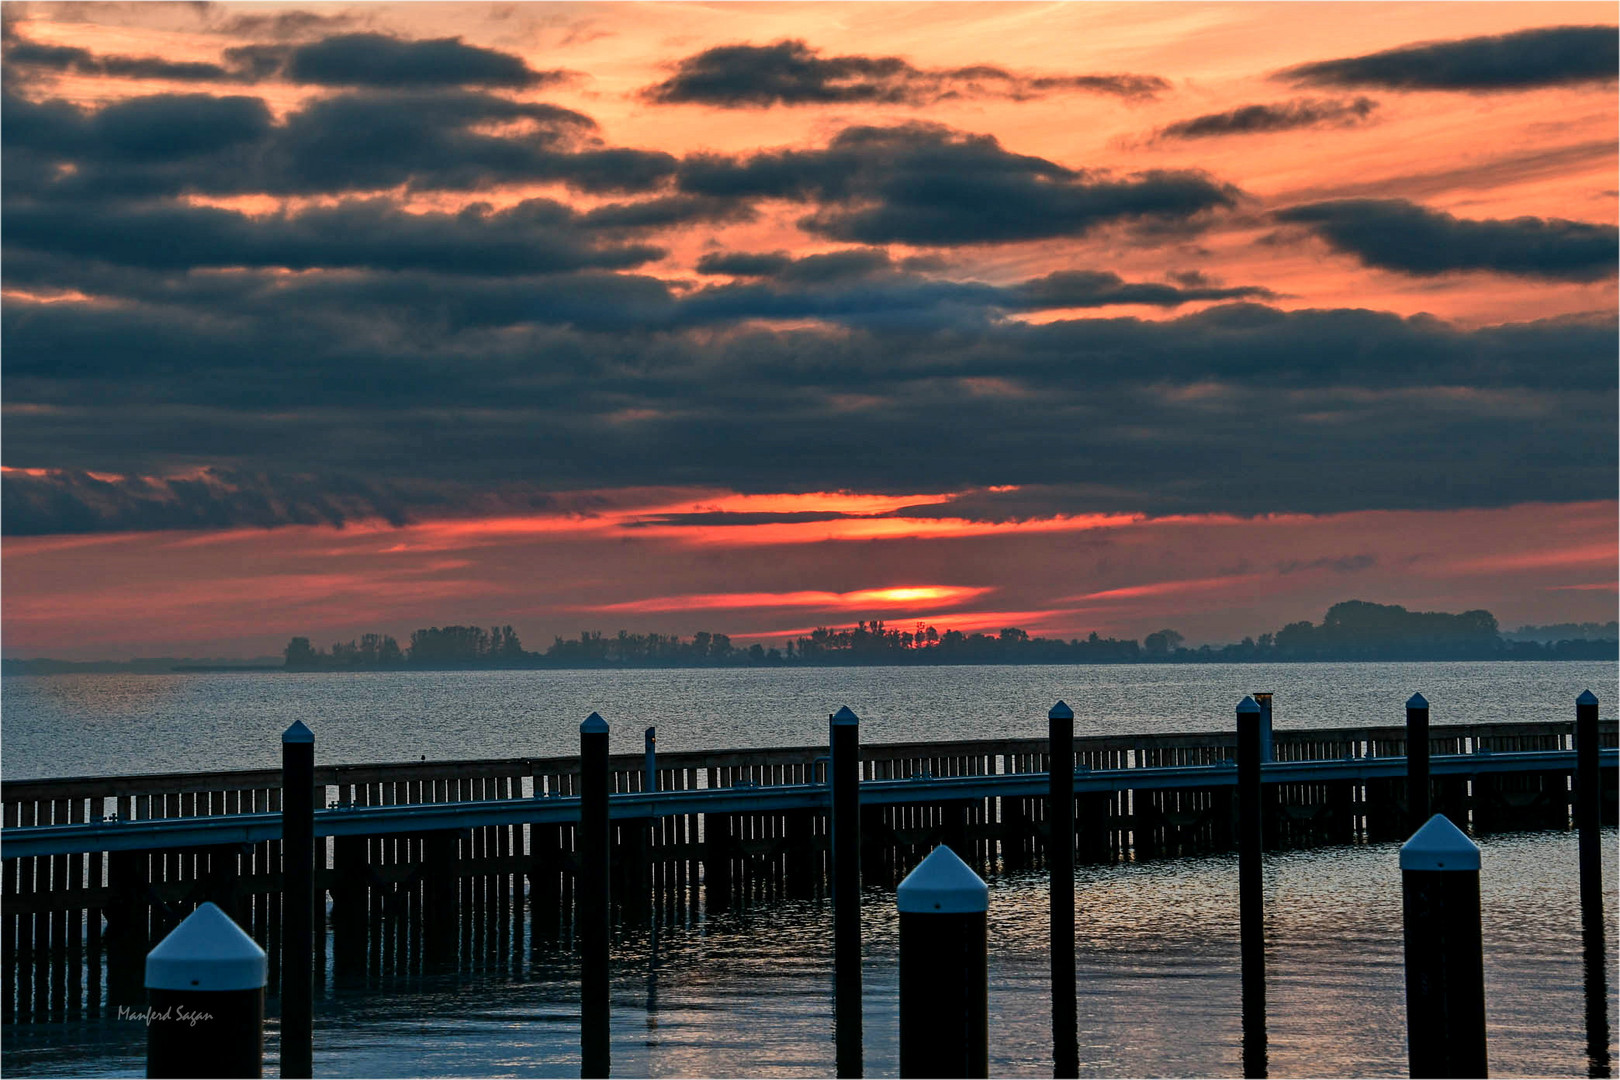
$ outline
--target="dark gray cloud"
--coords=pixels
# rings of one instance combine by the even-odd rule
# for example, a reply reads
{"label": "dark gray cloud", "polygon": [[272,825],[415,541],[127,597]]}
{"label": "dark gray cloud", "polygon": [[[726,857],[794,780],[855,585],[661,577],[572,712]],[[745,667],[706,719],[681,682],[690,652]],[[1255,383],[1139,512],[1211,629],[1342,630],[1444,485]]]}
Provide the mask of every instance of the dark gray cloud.
{"label": "dark gray cloud", "polygon": [[15,80],[21,71],[24,80],[38,72],[69,73],[76,75],[191,82],[229,81],[234,76],[223,65],[207,62],[171,61],[153,56],[98,55],[85,48],[40,43],[10,34],[5,40],[3,56],[8,78]]}
{"label": "dark gray cloud", "polygon": [[491,277],[554,273],[591,267],[627,268],[661,258],[664,250],[644,245],[601,245],[570,207],[550,200],[532,199],[500,212],[476,203],[456,213],[406,213],[391,200],[367,199],[255,217],[232,210],[173,203],[135,204],[16,203],[3,216],[6,247],[153,270],[186,270],[209,267],[255,267],[420,270]]}
{"label": "dark gray cloud", "polygon": [[1083,234],[1104,224],[1123,221],[1188,222],[1209,211],[1235,206],[1239,192],[1198,172],[1154,171],[1119,177],[1070,169],[1042,158],[1008,152],[991,136],[964,134],[934,125],[844,128],[824,149],[775,151],[737,158],[703,154],[682,161],[677,180],[682,191],[722,198],[775,198],[820,204],[818,209],[799,222],[802,228],[843,241],[943,245],[1003,242]]}
{"label": "dark gray cloud", "polygon": [[643,91],[645,99],[664,104],[696,103],[726,108],[761,108],[779,105],[862,103],[921,106],[956,97],[1026,100],[1066,92],[1095,92],[1133,100],[1151,98],[1170,85],[1158,76],[1126,74],[1063,76],[1030,76],[987,65],[945,69],[920,69],[899,57],[825,56],[801,40],[784,40],[768,45],[739,44],[714,47],[680,60],[670,78]]}
{"label": "dark gray cloud", "polygon": [[0,476],[0,511],[7,536],[247,527],[270,528],[289,525],[342,525],[357,519],[381,519],[400,525],[408,519],[399,498],[347,477],[278,477],[223,470],[205,470],[181,477],[110,477],[69,470],[53,470],[40,476],[11,470]]}
{"label": "dark gray cloud", "polygon": [[1206,114],[1169,124],[1155,133],[1158,139],[1193,139],[1266,133],[1314,127],[1349,127],[1365,122],[1378,104],[1371,99],[1360,97],[1352,100],[1300,98],[1280,103],[1247,105],[1220,113]]}
{"label": "dark gray cloud", "polygon": [[1563,220],[1526,217],[1508,220],[1465,220],[1402,200],[1351,199],[1309,204],[1278,211],[1277,220],[1304,225],[1338,251],[1354,255],[1367,265],[1425,277],[1456,271],[1482,271],[1558,280],[1589,281],[1615,276],[1620,250],[1615,227]]}
{"label": "dark gray cloud", "polygon": [[1560,26],[1525,30],[1507,34],[1410,45],[1366,55],[1305,64],[1280,72],[1277,77],[1300,83],[1319,86],[1376,87],[1396,90],[1511,91],[1542,87],[1614,82],[1620,65],[1619,30],[1613,26]]}
{"label": "dark gray cloud", "polygon": [[145,198],[186,194],[335,194],[396,188],[474,190],[508,183],[558,181],[588,191],[647,191],[669,181],[677,161],[669,154],[601,146],[593,120],[577,112],[545,103],[521,102],[490,94],[453,89],[434,92],[344,93],[310,102],[275,123],[265,102],[255,97],[165,94],[129,98],[93,111],[56,99],[33,101],[8,93],[3,106],[7,198]]}
{"label": "dark gray cloud", "polygon": [[562,71],[536,71],[516,54],[466,44],[459,38],[410,40],[379,33],[357,32],[330,36],[314,42],[294,45],[246,45],[225,50],[228,63],[257,80],[277,79],[300,84],[381,89],[423,89],[457,87],[526,88],[564,81],[568,76]]}
{"label": "dark gray cloud", "polygon": [[[719,318],[691,332],[680,327],[701,313],[653,279],[590,273],[497,281],[407,273],[311,276],[237,295],[221,290],[104,305],[10,299],[0,314],[7,351],[5,458],[8,464],[161,476],[206,463],[246,474],[362,476],[389,491],[421,480],[455,489],[425,514],[453,512],[507,483],[559,491],[653,484],[712,484],[744,490],[956,490],[1004,483],[1054,487],[1019,511],[1084,510],[1315,512],[1378,507],[1494,505],[1536,499],[1609,498],[1615,484],[1614,323],[1567,320],[1473,329],[1367,311],[1288,311],[1237,303],[1173,319],[1072,319],[1034,326],[982,317],[1004,290],[880,274],[836,287],[775,292],[782,303],[882,293],[889,320],[849,318],[838,331],[740,331]],[[955,288],[955,301],[904,307],[903,289]],[[757,295],[720,293],[740,311],[761,309]]]}

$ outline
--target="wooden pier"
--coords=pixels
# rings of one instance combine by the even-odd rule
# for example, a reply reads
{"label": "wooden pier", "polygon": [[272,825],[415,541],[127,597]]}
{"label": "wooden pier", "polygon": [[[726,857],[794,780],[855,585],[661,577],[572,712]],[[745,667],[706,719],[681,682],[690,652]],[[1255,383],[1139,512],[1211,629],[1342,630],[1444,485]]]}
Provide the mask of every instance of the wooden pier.
{"label": "wooden pier", "polygon": [[[274,991],[281,919],[280,770],[0,782],[4,816],[0,918],[5,1022],[92,1018],[140,1000],[144,954],[201,901],[215,901],[269,951]],[[317,766],[317,947],[327,947],[338,979],[467,963],[570,940],[573,907],[579,759],[571,757]],[[642,753],[612,757],[612,899],[618,919],[671,923],[726,909],[825,896],[828,885],[826,746],[659,754],[651,792]],[[862,745],[861,858],[864,882],[892,887],[939,842],[948,844],[982,875],[1040,865],[1051,839],[1045,820],[1046,739]],[[1141,860],[1231,849],[1233,845],[1234,733],[1077,737],[1074,854],[1079,861]],[[1278,847],[1401,839],[1405,836],[1404,726],[1277,732],[1264,786],[1266,843]],[[1571,828],[1572,724],[1565,722],[1434,726],[1430,741],[1434,809],[1474,832]],[[1616,820],[1614,754],[1605,752],[1604,822]],[[1620,746],[1615,720],[1600,724],[1604,748]]]}

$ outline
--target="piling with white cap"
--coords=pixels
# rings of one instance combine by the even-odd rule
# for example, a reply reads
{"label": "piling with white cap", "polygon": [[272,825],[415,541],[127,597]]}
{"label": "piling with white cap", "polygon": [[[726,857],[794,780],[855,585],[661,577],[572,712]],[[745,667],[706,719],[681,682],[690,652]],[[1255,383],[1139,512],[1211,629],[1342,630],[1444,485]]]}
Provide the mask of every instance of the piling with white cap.
{"label": "piling with white cap", "polygon": [[1050,832],[1047,853],[1049,874],[1050,952],[1054,1077],[1078,1077],[1077,1008],[1075,956],[1075,893],[1074,870],[1075,836],[1074,749],[1074,710],[1060,700],[1049,711],[1049,786],[1047,814]]}
{"label": "piling with white cap", "polygon": [[1595,934],[1601,939],[1603,932],[1601,846],[1601,779],[1599,770],[1598,699],[1589,690],[1582,693],[1576,703],[1575,747],[1577,755],[1575,786],[1580,892],[1584,933],[1589,937]]}
{"label": "piling with white cap", "polygon": [[1430,727],[1429,704],[1421,693],[1416,693],[1406,702],[1406,740],[1408,827],[1416,831],[1430,819],[1432,807],[1430,792]]}
{"label": "piling with white cap", "polygon": [[837,1077],[861,1077],[863,1069],[861,997],[862,993],[861,959],[860,896],[859,718],[847,705],[829,717],[831,796],[830,824],[834,929],[835,996],[835,1068]]}
{"label": "piling with white cap", "polygon": [[1486,1077],[1487,1064],[1480,900],[1480,849],[1443,815],[1436,814],[1403,845],[1400,852],[1403,892],[1403,919],[1409,1063],[1411,1077]]}
{"label": "piling with white cap", "polygon": [[283,733],[282,820],[282,929],[280,977],[281,1021],[280,1075],[289,1078],[309,1078],[312,1074],[312,1034],[314,926],[314,734],[300,721],[296,721]]}
{"label": "piling with white cap", "polygon": [[1261,706],[1248,695],[1236,707],[1238,786],[1239,905],[1244,1076],[1263,1077],[1267,1073],[1266,1008],[1262,857]]}
{"label": "piling with white cap", "polygon": [[263,1073],[264,992],[268,973],[267,954],[216,905],[206,901],[176,927],[146,958],[145,983],[148,993],[147,1075],[151,1077],[260,1077]]}
{"label": "piling with white cap", "polygon": [[900,925],[899,990],[899,1069],[901,1077],[988,1077],[987,968],[987,926],[988,886],[947,846],[941,845],[919,864],[898,887],[896,895]]}
{"label": "piling with white cap", "polygon": [[610,1068],[609,931],[609,864],[610,856],[608,751],[609,727],[599,714],[593,711],[580,726],[581,765],[578,840],[579,875],[576,896],[575,922],[580,946],[581,980],[581,1077],[608,1077]]}

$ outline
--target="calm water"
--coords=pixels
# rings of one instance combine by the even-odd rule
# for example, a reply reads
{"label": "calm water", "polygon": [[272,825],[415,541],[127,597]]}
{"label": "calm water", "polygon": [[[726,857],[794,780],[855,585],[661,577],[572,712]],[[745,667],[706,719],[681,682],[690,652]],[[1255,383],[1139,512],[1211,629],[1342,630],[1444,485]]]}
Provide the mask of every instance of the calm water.
{"label": "calm water", "polygon": [[[4,775],[18,777],[274,766],[282,730],[295,716],[312,725],[322,762],[565,754],[577,747],[577,722],[595,708],[613,724],[616,749],[639,750],[641,727],[657,724],[661,749],[817,744],[826,737],[825,715],[845,703],[861,714],[866,741],[1045,735],[1045,710],[1060,696],[1075,705],[1081,731],[1126,732],[1224,729],[1244,692],[1275,690],[1279,728],[1400,723],[1404,699],[1418,689],[1431,699],[1436,723],[1572,716],[1574,696],[1590,687],[1614,714],[1615,663],[1057,667],[311,675],[13,676],[2,681]],[[660,929],[624,929],[614,952],[614,1071],[621,1076],[832,1074],[831,914],[821,903],[795,902]],[[1217,856],[1080,869],[1078,879],[1081,1062],[1083,1075],[1239,1075],[1240,1040],[1235,858]],[[1399,884],[1394,844],[1275,854],[1267,857],[1270,1055],[1273,1076],[1405,1075]],[[577,976],[567,952],[518,940],[501,952],[464,961],[459,974],[375,977],[364,987],[328,985],[316,1015],[318,1076],[578,1075]],[[1574,835],[1544,832],[1485,838],[1482,876],[1491,1066],[1494,1075],[1585,1075],[1587,1068]],[[1045,880],[1030,875],[992,881],[990,983],[992,1073],[1050,1076]],[[5,1028],[4,1071],[14,1075],[142,1075],[145,1029],[135,1022],[106,1021]],[[867,1074],[896,1074],[897,935],[892,892],[869,891],[864,901]],[[1606,882],[1618,880],[1614,831],[1605,843]]]}
{"label": "calm water", "polygon": [[[801,901],[662,929],[655,948],[646,930],[625,931],[613,951],[613,1061],[616,1076],[819,1076],[833,1073],[831,922],[826,906]],[[1235,857],[1211,857],[1082,869],[1077,875],[1079,1016],[1082,1076],[1235,1076],[1241,1074]],[[1266,859],[1270,1063],[1273,1076],[1405,1076],[1400,902],[1395,844],[1273,854]],[[578,1076],[577,978],[566,954],[553,951],[523,961],[518,950],[457,975],[380,979],[363,989],[328,990],[316,1013],[316,1074],[324,1076]],[[1583,1076],[1587,1069],[1574,836],[1543,833],[1486,838],[1481,878],[1490,1064],[1493,1076]],[[990,951],[991,1074],[1045,1078],[1051,1071],[1044,878],[1022,874],[992,882]],[[140,1076],[144,1065],[144,1027],[114,1020],[95,1023],[14,1026],[4,1030],[5,1068],[9,1075]],[[897,926],[892,893],[870,890],[864,900],[866,1074],[891,1077],[897,1073]],[[1605,880],[1616,880],[1614,831],[1608,831]]]}
{"label": "calm water", "polygon": [[1589,688],[1603,700],[1603,716],[1615,715],[1617,665],[1613,662],[1480,663],[1399,664],[998,666],[984,667],[417,673],[8,676],[0,680],[3,768],[9,778],[271,767],[279,765],[280,733],[296,718],[312,727],[322,763],[561,755],[578,751],[578,723],[594,709],[610,722],[615,751],[639,753],[643,728],[656,724],[660,748],[667,751],[820,744],[826,739],[826,715],[847,704],[862,717],[862,741],[941,740],[1006,736],[1045,737],[1047,709],[1060,697],[1075,707],[1078,732],[1122,733],[1230,730],[1236,703],[1252,690],[1276,692],[1276,724],[1281,729],[1404,723],[1403,703],[1416,690],[1430,699],[1434,724],[1573,717],[1574,697]]}

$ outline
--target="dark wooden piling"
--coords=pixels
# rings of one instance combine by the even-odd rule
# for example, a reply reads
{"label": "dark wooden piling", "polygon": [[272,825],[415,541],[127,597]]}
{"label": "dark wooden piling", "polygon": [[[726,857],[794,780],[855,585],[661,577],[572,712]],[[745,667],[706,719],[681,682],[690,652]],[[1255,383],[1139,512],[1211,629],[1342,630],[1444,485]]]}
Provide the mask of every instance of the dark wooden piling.
{"label": "dark wooden piling", "polygon": [[1416,693],[1406,702],[1407,783],[1408,829],[1413,832],[1422,827],[1431,817],[1430,778],[1430,738],[1429,703],[1420,693]]}
{"label": "dark wooden piling", "polygon": [[581,964],[581,1076],[588,1078],[606,1077],[610,1074],[609,927],[609,870],[610,854],[608,750],[609,727],[595,711],[581,724],[580,819],[578,828],[579,874],[575,920]]}
{"label": "dark wooden piling", "polygon": [[1074,767],[1074,715],[1071,707],[1060,701],[1049,710],[1048,789],[1047,818],[1050,830],[1047,854],[1049,877],[1050,953],[1054,1077],[1078,1077],[1078,1049],[1075,950],[1075,893],[1074,870],[1075,832]]}
{"label": "dark wooden piling", "polygon": [[836,1076],[859,1077],[863,1074],[861,994],[860,857],[860,757],[858,716],[846,706],[829,718],[832,860],[832,886],[834,927]]}
{"label": "dark wooden piling", "polygon": [[282,818],[282,924],[280,986],[281,1010],[280,1076],[290,1078],[312,1077],[312,1051],[314,887],[314,738],[302,721],[295,721],[283,735]]}
{"label": "dark wooden piling", "polygon": [[145,983],[148,993],[147,1076],[169,1078],[195,1077],[256,1078],[263,1075],[264,998],[268,972],[266,953],[216,905],[205,901],[158,945],[145,960]]}
{"label": "dark wooden piling", "polygon": [[901,1078],[963,1078],[988,1077],[987,886],[949,847],[941,845],[919,864],[896,889],[899,918],[899,1070]]}
{"label": "dark wooden piling", "polygon": [[1410,1075],[1415,1078],[1482,1077],[1487,1075],[1486,1022],[1484,995],[1478,847],[1442,815],[1434,815],[1401,849],[1405,970]]}
{"label": "dark wooden piling", "polygon": [[1261,787],[1261,709],[1252,697],[1245,697],[1237,707],[1239,896],[1244,1076],[1264,1078],[1267,1074],[1265,959],[1262,860]]}
{"label": "dark wooden piling", "polygon": [[1580,893],[1583,927],[1594,927],[1600,936],[1603,932],[1603,903],[1601,845],[1601,778],[1599,769],[1598,700],[1590,691],[1585,691],[1576,701],[1575,745],[1577,760],[1575,784]]}

